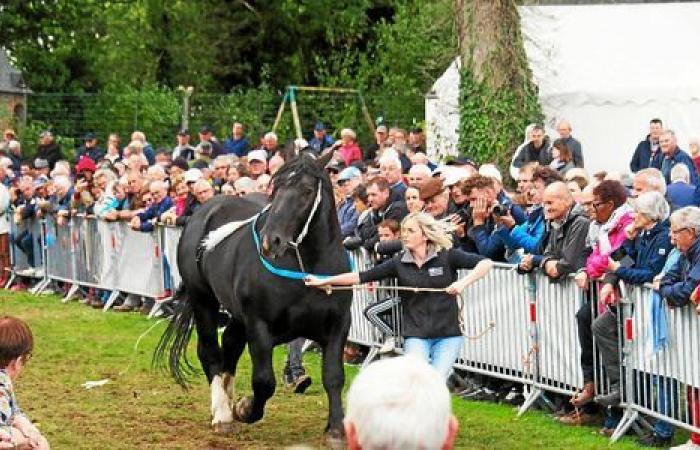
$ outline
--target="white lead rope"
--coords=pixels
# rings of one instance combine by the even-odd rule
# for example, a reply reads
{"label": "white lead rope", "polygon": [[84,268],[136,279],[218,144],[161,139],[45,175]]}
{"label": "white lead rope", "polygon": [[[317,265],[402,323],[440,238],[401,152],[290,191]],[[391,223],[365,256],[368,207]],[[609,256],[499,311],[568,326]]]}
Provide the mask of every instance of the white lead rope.
{"label": "white lead rope", "polygon": [[321,180],[319,180],[315,199],[312,208],[302,229],[300,233],[297,238],[293,241],[289,241],[288,243],[295,251],[296,255],[300,268],[301,272],[306,272],[301,256],[299,249],[299,247],[304,239],[308,233],[309,228],[312,220],[321,202],[322,198],[322,185]]}
{"label": "white lead rope", "polygon": [[[340,286],[326,285],[321,288],[329,295],[334,291],[342,291],[349,290],[351,291],[369,289],[414,292],[412,293],[425,292],[434,292],[447,293],[447,288],[426,288],[403,286],[373,286],[371,287],[362,285]],[[459,312],[458,319],[460,330],[463,336],[471,340],[478,340],[495,328],[495,321],[490,321],[485,329],[474,336],[470,336],[466,334],[466,326],[464,322],[464,300],[461,294],[457,294],[456,297]]]}

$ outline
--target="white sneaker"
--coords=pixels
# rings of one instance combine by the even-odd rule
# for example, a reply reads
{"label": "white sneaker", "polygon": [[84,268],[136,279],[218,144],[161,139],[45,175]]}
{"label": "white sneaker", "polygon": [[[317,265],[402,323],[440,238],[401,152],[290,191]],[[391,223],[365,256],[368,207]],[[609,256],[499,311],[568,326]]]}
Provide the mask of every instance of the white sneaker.
{"label": "white sneaker", "polygon": [[693,443],[691,439],[684,444],[678,446],[672,447],[671,446],[671,450],[700,450],[700,445]]}
{"label": "white sneaker", "polygon": [[35,276],[35,269],[30,267],[30,268],[25,269],[16,271],[16,274],[23,277],[31,277]]}
{"label": "white sneaker", "polygon": [[45,274],[43,269],[38,268],[34,270],[34,277],[43,278]]}
{"label": "white sneaker", "polygon": [[384,354],[393,352],[395,348],[395,337],[391,336],[387,337],[382,345],[379,350],[379,354]]}

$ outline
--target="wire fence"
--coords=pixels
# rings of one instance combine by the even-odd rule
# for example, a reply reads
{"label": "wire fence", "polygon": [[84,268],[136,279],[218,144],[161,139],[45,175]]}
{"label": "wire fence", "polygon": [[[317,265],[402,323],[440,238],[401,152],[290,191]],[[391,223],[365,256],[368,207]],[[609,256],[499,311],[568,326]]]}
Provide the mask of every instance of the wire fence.
{"label": "wire fence", "polygon": [[[245,124],[250,142],[256,145],[258,137],[271,129],[282,99],[282,93],[265,90],[243,90],[227,94],[195,92],[185,101],[187,94],[183,91],[156,89],[155,90],[94,93],[35,93],[28,99],[27,124],[19,130],[25,155],[33,154],[41,131],[49,129],[56,135],[66,157],[80,144],[86,133],[94,133],[102,145],[110,133],[119,133],[123,145],[127,143],[131,132],[137,130],[145,132],[149,141],[157,148],[170,148],[174,146],[177,130],[184,125],[190,129],[195,143],[198,129],[205,125],[212,128],[219,139],[223,140],[229,135],[233,121]],[[361,109],[360,97],[356,94],[316,92],[302,92],[296,96],[303,133],[308,138],[312,137],[313,125],[319,120],[325,123],[331,133],[338,136],[341,128],[354,128],[361,145],[369,145],[374,140]],[[424,121],[424,100],[422,96],[405,96],[364,94],[363,98],[374,121],[405,128],[422,125]],[[294,138],[291,112],[287,106],[277,131],[282,141]]]}

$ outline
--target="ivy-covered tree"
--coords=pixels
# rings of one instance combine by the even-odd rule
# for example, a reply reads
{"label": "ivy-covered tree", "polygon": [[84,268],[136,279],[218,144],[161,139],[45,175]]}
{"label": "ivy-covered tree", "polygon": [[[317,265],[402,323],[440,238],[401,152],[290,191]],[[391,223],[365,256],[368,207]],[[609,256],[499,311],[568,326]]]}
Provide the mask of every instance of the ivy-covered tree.
{"label": "ivy-covered tree", "polygon": [[481,162],[495,162],[503,168],[507,167],[514,149],[522,142],[525,128],[529,123],[541,121],[543,117],[537,98],[537,89],[531,79],[531,75],[522,41],[519,16],[513,0],[456,0],[461,20],[459,31],[462,65],[460,93],[459,151]]}

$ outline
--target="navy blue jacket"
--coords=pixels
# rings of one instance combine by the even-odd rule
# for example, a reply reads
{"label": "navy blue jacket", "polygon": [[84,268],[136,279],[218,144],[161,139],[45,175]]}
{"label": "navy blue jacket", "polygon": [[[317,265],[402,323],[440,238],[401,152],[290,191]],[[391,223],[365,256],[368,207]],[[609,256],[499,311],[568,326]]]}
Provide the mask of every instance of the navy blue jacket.
{"label": "navy blue jacket", "polygon": [[640,232],[633,241],[627,240],[623,243],[623,248],[629,257],[635,260],[634,266],[630,267],[620,267],[615,271],[615,275],[620,279],[628,283],[635,284],[640,284],[653,281],[653,278],[662,271],[667,257],[673,247],[670,240],[669,233],[669,226],[668,221],[660,221],[651,230]]}
{"label": "navy blue jacket", "polygon": [[652,153],[651,149],[650,134],[645,139],[638,144],[636,149],[630,162],[630,168],[633,173],[635,173],[645,168],[651,167],[660,168],[660,161],[663,156],[658,149],[652,161]]}
{"label": "navy blue jacket", "polygon": [[492,217],[488,217],[483,225],[474,225],[467,231],[467,235],[475,244],[479,255],[481,255],[493,260],[502,262],[505,261],[505,243],[501,237],[496,231]]}
{"label": "navy blue jacket", "polygon": [[694,162],[690,156],[684,151],[677,147],[676,148],[672,155],[668,160],[669,165],[664,169],[664,163],[667,161],[663,154],[659,162],[660,163],[659,170],[661,170],[666,180],[667,185],[671,185],[670,173],[673,167],[677,164],[685,164],[689,170],[690,176],[690,184],[696,186],[698,185],[698,177]]}
{"label": "navy blue jacket", "polygon": [[151,222],[152,219],[158,219],[162,214],[170,209],[173,205],[172,198],[167,195],[160,203],[153,205],[143,212],[144,213],[137,214],[141,221],[140,231],[149,232],[153,230],[155,226]]}
{"label": "navy blue jacket", "polygon": [[250,149],[250,145],[248,141],[245,137],[239,139],[235,139],[232,137],[230,137],[224,142],[223,147],[226,154],[233,154],[239,157],[242,157],[247,155]]}
{"label": "navy blue jacket", "polygon": [[696,192],[696,187],[683,182],[674,182],[667,186],[667,190],[666,197],[670,206],[672,211],[687,206],[693,206],[698,205],[695,198]]}
{"label": "navy blue jacket", "polygon": [[690,301],[690,296],[694,290],[700,283],[700,238],[695,241],[685,254],[682,254],[675,266],[664,275],[660,283],[660,293],[670,306],[681,307],[687,305]]}

